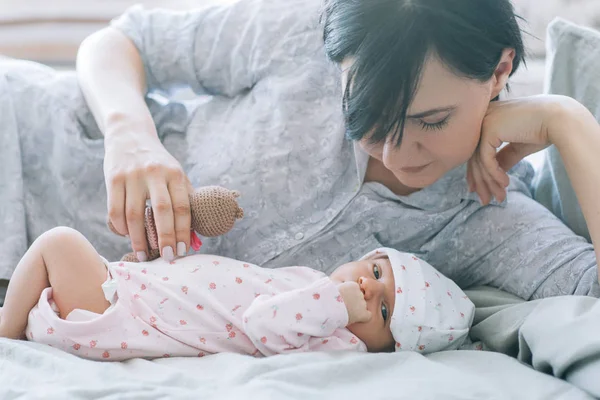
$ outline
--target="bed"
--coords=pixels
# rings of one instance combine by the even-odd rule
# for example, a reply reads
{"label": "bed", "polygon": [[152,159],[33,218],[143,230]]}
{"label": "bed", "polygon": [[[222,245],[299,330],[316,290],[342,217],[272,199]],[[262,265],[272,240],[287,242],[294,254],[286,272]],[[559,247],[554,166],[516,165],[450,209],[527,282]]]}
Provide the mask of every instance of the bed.
{"label": "bed", "polygon": [[[600,397],[600,301],[590,297],[575,296],[551,298],[526,302],[494,288],[471,288],[467,293],[477,307],[476,315],[470,341],[463,350],[444,352],[423,356],[413,353],[375,354],[341,353],[312,353],[259,358],[230,354],[222,354],[200,358],[148,360],[137,359],[121,363],[87,361],[40,344],[0,339],[0,398],[55,399],[254,399],[350,399],[359,398],[386,399],[591,399]],[[600,34],[557,19],[549,28],[549,61],[547,91],[575,96],[600,117],[600,78],[597,66],[600,61]],[[555,199],[559,189],[555,172],[560,164],[549,152],[540,176],[540,199],[547,197],[547,206],[558,214],[570,207],[569,199]],[[6,209],[18,215],[18,203],[8,203],[6,193],[16,193],[13,186],[1,186],[10,171],[0,169],[0,204],[13,206]],[[562,212],[565,221],[576,229],[577,220]],[[9,224],[7,211],[0,210],[0,220]],[[7,136],[0,135],[0,147],[10,144]],[[77,115],[78,122],[90,116]],[[10,154],[0,161],[8,164]]]}
{"label": "bed", "polygon": [[489,288],[477,288],[467,292],[478,307],[469,350],[449,351],[424,356],[414,353],[369,354],[348,352],[338,353],[311,353],[277,356],[261,359],[233,354],[221,354],[199,358],[148,360],[137,359],[121,363],[87,361],[44,345],[0,339],[0,398],[55,399],[279,399],[478,399],[525,399],[529,400],[570,399],[592,399],[600,396],[600,341],[594,333],[600,326],[600,302],[590,297],[564,297],[525,302],[501,291]]}

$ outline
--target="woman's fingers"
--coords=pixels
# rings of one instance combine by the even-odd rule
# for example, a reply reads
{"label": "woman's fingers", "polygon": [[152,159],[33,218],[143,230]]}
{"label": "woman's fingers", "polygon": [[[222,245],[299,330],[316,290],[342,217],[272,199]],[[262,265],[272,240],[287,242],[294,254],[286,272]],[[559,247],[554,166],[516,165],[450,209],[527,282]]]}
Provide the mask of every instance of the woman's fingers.
{"label": "woman's fingers", "polygon": [[140,261],[147,259],[148,245],[145,223],[146,200],[150,199],[157,232],[159,249],[163,258],[170,261],[177,255],[185,255],[190,241],[190,212],[189,195],[193,189],[179,162],[169,154],[159,141],[143,141],[129,140],[126,144],[107,148],[104,167],[107,183],[109,218],[116,231],[124,235],[129,235],[133,249]]}
{"label": "woman's fingers", "polygon": [[118,233],[124,236],[128,235],[127,224],[125,216],[125,180],[121,177],[107,177],[106,181],[107,193],[107,207],[109,220]]}
{"label": "woman's fingers", "polygon": [[507,187],[510,183],[509,178],[504,169],[502,169],[497,160],[497,149],[501,147],[502,141],[489,135],[484,135],[481,142],[480,147],[479,161],[482,166],[490,177],[494,180],[496,185],[503,187]]}
{"label": "woman's fingers", "polygon": [[481,203],[485,205],[489,203],[491,199],[491,192],[488,186],[483,177],[480,165],[476,161],[472,169],[472,172],[474,184],[474,188],[477,193],[480,197]]}
{"label": "woman's fingers", "polygon": [[141,262],[147,260],[148,246],[145,225],[145,217],[146,199],[150,198],[158,236],[158,242],[161,255],[167,261],[173,260],[175,256],[185,256],[189,247],[191,218],[189,196],[191,185],[183,172],[171,172],[172,176],[183,175],[169,181],[163,176],[167,174],[162,169],[158,173],[152,171],[147,174],[144,180],[141,174],[130,173],[125,183],[120,183],[124,180],[114,180],[109,191],[109,217],[114,227],[121,233],[130,237],[132,248]]}
{"label": "woman's fingers", "polygon": [[486,205],[494,198],[501,203],[506,197],[506,191],[505,186],[498,183],[488,172],[481,161],[481,156],[477,154],[472,157],[469,163],[470,168],[468,170],[476,187],[474,189],[478,194],[481,200],[482,204]]}
{"label": "woman's fingers", "polygon": [[488,188],[495,199],[499,202],[503,202],[506,196],[506,191],[505,186],[501,185],[490,175],[485,167],[480,163],[482,176],[487,185]]}
{"label": "woman's fingers", "polygon": [[190,234],[191,218],[188,179],[185,176],[183,179],[172,180],[168,186],[171,198],[172,208],[174,216],[174,228],[176,240],[176,256],[184,256],[189,248],[190,242]]}
{"label": "woman's fingers", "polygon": [[176,252],[176,242],[174,218],[173,207],[170,194],[165,179],[160,176],[149,181],[149,191],[152,208],[157,231],[160,253],[164,260],[171,261],[174,259]]}
{"label": "woman's fingers", "polygon": [[466,176],[468,188],[469,192],[473,192],[475,191],[473,177],[472,169],[474,168],[473,163],[473,159],[470,159],[467,164],[467,176]]}
{"label": "woman's fingers", "polygon": [[133,178],[130,176],[125,186],[125,197],[124,201],[125,207],[125,216],[127,224],[127,230],[131,241],[131,245],[139,261],[146,261],[148,252],[147,245],[147,239],[145,227],[145,209],[147,194],[143,180]]}

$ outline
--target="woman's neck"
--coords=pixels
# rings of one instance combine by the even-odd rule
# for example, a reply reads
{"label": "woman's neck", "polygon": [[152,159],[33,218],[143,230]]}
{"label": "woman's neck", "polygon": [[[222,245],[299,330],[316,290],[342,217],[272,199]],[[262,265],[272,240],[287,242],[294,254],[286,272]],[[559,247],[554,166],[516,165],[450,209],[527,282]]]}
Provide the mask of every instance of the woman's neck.
{"label": "woman's neck", "polygon": [[406,196],[421,189],[408,187],[400,182],[391,171],[384,166],[382,162],[370,156],[369,159],[365,176],[364,182],[377,182],[382,184],[398,196]]}

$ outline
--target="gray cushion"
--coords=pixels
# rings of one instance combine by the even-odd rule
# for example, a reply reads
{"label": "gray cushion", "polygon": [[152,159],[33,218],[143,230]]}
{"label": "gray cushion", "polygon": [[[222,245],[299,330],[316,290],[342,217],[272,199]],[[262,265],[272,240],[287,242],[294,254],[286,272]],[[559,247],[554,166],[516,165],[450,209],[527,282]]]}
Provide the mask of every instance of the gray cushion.
{"label": "gray cushion", "polygon": [[[556,19],[548,26],[547,45],[547,67],[544,93],[565,95],[575,98],[585,106],[595,115],[596,119],[600,119],[600,32],[573,24],[562,19]],[[534,181],[534,198],[549,209],[577,234],[585,237],[590,240],[589,233],[578,202],[557,149],[553,146],[545,150],[545,157],[544,162]]]}

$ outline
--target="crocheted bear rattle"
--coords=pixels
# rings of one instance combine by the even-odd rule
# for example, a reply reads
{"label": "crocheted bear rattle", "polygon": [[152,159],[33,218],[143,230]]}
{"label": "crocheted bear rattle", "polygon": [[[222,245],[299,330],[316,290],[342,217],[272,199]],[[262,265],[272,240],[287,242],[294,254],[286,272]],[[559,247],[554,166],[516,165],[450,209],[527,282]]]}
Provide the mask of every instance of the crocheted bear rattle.
{"label": "crocheted bear rattle", "polygon": [[[191,217],[191,246],[194,250],[198,250],[202,244],[196,233],[206,237],[214,237],[222,235],[231,230],[236,220],[242,218],[244,214],[243,209],[239,207],[236,199],[240,193],[216,186],[207,186],[196,190],[190,197]],[[145,210],[145,223],[148,246],[148,262],[160,257],[160,250],[158,244],[158,237],[152,209],[148,205]],[[121,260],[129,262],[139,262],[134,252],[125,255]],[[111,231],[118,234],[111,222],[109,220],[108,225]]]}

